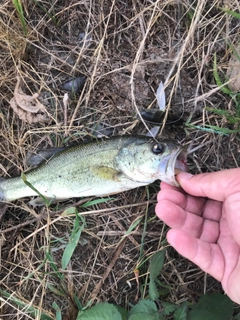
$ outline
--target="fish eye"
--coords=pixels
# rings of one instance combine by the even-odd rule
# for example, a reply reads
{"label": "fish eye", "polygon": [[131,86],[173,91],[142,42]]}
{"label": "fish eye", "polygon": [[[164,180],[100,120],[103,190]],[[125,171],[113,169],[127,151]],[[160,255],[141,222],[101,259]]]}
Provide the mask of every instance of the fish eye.
{"label": "fish eye", "polygon": [[155,154],[162,154],[164,151],[164,146],[160,143],[155,143],[152,147],[152,152]]}

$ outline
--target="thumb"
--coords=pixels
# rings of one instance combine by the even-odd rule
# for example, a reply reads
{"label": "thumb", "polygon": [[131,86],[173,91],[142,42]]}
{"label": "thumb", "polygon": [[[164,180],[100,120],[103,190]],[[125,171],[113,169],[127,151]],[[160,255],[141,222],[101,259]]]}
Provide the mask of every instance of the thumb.
{"label": "thumb", "polygon": [[177,176],[177,180],[183,189],[189,194],[194,195],[192,196],[207,197],[219,201],[223,201],[230,195],[235,193],[240,192],[240,168],[234,168],[236,169],[231,169],[215,172],[199,174],[194,176],[188,173],[181,172]]}

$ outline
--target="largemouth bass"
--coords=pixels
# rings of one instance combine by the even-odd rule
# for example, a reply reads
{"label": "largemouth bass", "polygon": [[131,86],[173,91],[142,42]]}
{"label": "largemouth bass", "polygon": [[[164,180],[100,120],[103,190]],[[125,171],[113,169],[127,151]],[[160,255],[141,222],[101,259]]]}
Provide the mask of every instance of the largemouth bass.
{"label": "largemouth bass", "polygon": [[[49,199],[65,199],[77,197],[96,196],[108,195],[124,191],[149,184],[159,179],[176,186],[175,173],[179,171],[186,171],[186,153],[183,148],[170,141],[166,141],[157,142],[151,138],[143,136],[120,136],[107,139],[103,139],[74,146],[63,149],[59,148],[51,153],[51,158],[45,161],[37,167],[25,173],[25,178],[40,194]],[[32,188],[28,186],[21,177],[4,179],[0,181],[0,200],[5,202],[12,201],[25,197],[29,197],[39,195]]]}

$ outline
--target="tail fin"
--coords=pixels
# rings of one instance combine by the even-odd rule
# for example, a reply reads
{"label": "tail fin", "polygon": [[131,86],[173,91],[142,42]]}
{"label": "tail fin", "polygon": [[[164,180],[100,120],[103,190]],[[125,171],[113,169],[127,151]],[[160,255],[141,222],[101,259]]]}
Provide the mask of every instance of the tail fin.
{"label": "tail fin", "polygon": [[5,194],[4,196],[4,191],[2,187],[3,182],[7,180],[6,179],[2,177],[0,177],[0,201],[6,201]]}

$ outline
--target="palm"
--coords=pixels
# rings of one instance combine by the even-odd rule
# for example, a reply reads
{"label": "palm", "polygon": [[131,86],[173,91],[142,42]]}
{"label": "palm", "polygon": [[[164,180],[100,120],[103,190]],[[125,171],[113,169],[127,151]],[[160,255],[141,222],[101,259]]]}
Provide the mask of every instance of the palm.
{"label": "palm", "polygon": [[[156,213],[164,222],[172,228],[168,233],[167,237],[170,244],[181,254],[198,265],[203,270],[222,282],[223,288],[230,297],[235,301],[239,301],[240,293],[240,288],[235,284],[240,282],[240,215],[240,200],[237,203],[235,208],[231,200],[231,207],[228,201],[221,202],[200,197],[196,197],[186,194],[178,188],[172,187],[162,182],[158,198],[158,203],[156,207]],[[238,195],[238,199],[240,199],[240,195]]]}

